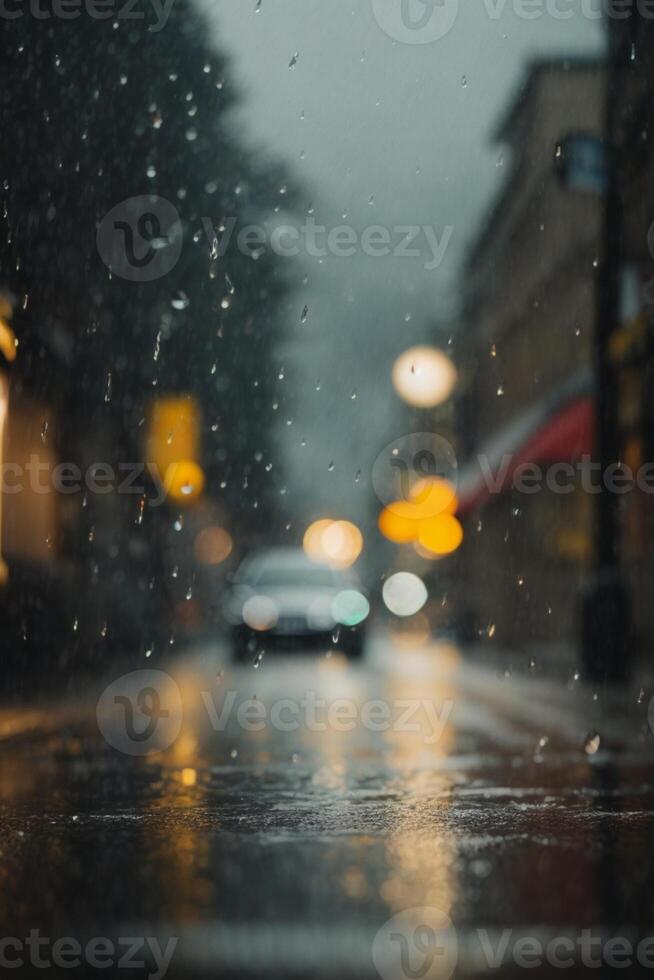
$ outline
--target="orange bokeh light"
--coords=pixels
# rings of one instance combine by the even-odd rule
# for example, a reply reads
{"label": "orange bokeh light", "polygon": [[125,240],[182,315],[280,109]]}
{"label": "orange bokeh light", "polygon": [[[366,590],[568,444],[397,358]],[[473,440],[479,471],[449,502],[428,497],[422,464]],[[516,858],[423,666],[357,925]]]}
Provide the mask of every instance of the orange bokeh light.
{"label": "orange bokeh light", "polygon": [[233,548],[232,538],[226,530],[217,526],[205,527],[195,538],[194,549],[196,558],[202,565],[215,566],[220,564],[228,558]]}
{"label": "orange bokeh light", "polygon": [[421,522],[417,538],[420,545],[428,551],[438,556],[443,556],[451,554],[458,549],[463,540],[463,529],[457,518],[450,514],[441,514],[436,517],[430,518]]}
{"label": "orange bokeh light", "polygon": [[438,478],[427,477],[414,484],[410,499],[392,503],[381,512],[378,522],[380,531],[388,540],[398,544],[415,543],[420,552],[424,550],[431,557],[450,554],[458,548],[463,538],[462,527],[454,515],[459,504],[454,486],[448,481]]}

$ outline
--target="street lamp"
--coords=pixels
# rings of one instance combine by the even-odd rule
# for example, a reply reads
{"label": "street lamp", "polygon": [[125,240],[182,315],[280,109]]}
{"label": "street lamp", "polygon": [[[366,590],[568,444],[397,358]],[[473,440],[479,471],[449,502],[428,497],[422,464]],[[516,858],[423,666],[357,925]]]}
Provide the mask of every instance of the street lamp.
{"label": "street lamp", "polygon": [[451,396],[457,381],[457,371],[451,360],[441,351],[435,348],[426,346],[417,346],[406,351],[396,359],[392,372],[392,382],[399,396],[408,404],[417,408],[432,408],[442,404]]}

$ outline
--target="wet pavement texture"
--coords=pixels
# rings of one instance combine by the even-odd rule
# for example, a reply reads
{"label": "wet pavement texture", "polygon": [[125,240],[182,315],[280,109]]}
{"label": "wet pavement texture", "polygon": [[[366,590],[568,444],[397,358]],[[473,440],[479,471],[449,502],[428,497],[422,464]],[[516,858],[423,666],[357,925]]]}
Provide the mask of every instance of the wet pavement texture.
{"label": "wet pavement texture", "polygon": [[[400,644],[379,634],[362,662],[348,663],[340,654],[266,655],[258,666],[232,666],[220,645],[187,654],[168,666],[183,707],[168,748],[138,757],[119,750],[97,728],[96,699],[48,708],[8,709],[0,713],[0,935],[74,937],[83,944],[93,937],[155,937],[162,947],[177,939],[166,976],[377,977],[561,976],[554,952],[529,969],[515,948],[520,938],[543,945],[566,936],[576,949],[569,957],[555,949],[569,976],[615,973],[611,956],[592,959],[580,944],[583,929],[604,940],[625,937],[634,945],[654,933],[653,877],[654,782],[647,698],[637,692],[614,698],[573,681],[562,687],[535,673],[511,674],[481,666],[449,643]],[[144,965],[127,975],[156,975],[155,964],[142,957]],[[60,975],[93,975],[85,963]],[[97,975],[126,975],[115,963]],[[113,722],[125,724],[124,701]],[[12,975],[31,975],[29,963]]]}

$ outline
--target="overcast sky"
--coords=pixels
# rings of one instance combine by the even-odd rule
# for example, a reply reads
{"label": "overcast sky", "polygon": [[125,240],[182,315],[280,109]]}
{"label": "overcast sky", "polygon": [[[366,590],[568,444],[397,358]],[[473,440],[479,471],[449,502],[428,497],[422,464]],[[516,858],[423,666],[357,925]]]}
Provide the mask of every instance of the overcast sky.
{"label": "overcast sky", "polygon": [[[293,403],[292,423],[281,436],[290,469],[289,492],[297,510],[359,517],[370,504],[370,471],[375,455],[388,440],[406,430],[407,421],[390,385],[390,368],[395,356],[413,342],[430,340],[436,323],[453,317],[461,296],[460,264],[507,169],[501,148],[489,141],[496,122],[514,96],[530,58],[589,55],[600,51],[601,27],[578,14],[566,21],[520,19],[511,0],[461,0],[459,13],[449,33],[429,44],[398,43],[378,23],[394,32],[394,13],[403,0],[262,0],[257,12],[257,0],[211,0],[209,8],[218,44],[229,55],[242,102],[236,116],[246,142],[285,160],[307,190],[306,206],[313,205],[315,221],[329,227],[350,223],[359,235],[367,225],[380,224],[390,229],[392,243],[402,236],[393,229],[405,225],[430,225],[440,242],[445,227],[452,228],[444,259],[437,269],[426,269],[434,254],[423,235],[414,244],[423,254],[415,258],[336,257],[287,259],[297,290],[288,309],[288,345],[280,354]],[[421,0],[408,0],[415,17],[425,10]],[[300,319],[305,304],[310,310],[305,324]],[[444,0],[450,11],[457,0]]]}

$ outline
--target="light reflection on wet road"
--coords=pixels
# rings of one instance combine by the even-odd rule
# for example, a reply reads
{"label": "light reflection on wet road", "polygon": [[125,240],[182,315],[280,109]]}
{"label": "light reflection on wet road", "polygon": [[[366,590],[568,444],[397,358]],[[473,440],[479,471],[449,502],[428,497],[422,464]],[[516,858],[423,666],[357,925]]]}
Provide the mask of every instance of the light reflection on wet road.
{"label": "light reflection on wet road", "polygon": [[[506,677],[469,663],[448,643],[402,649],[377,636],[364,664],[350,664],[340,656],[266,656],[259,668],[229,666],[218,648],[195,652],[170,665],[185,707],[180,735],[165,752],[139,759],[118,753],[99,736],[92,703],[64,713],[7,711],[0,715],[1,788],[0,902],[3,935],[26,935],[35,927],[48,936],[147,935],[181,937],[168,976],[280,975],[375,976],[371,942],[386,919],[408,908],[435,907],[450,917],[459,932],[459,976],[471,975],[476,964],[466,956],[467,935],[479,926],[553,933],[626,923],[641,931],[653,921],[651,835],[654,782],[648,751],[647,706],[634,703],[627,720],[607,722],[603,704],[588,693],[555,690],[539,677]],[[590,756],[584,744],[593,729],[601,733],[600,751]],[[248,698],[259,702],[245,724],[237,707]]]}

